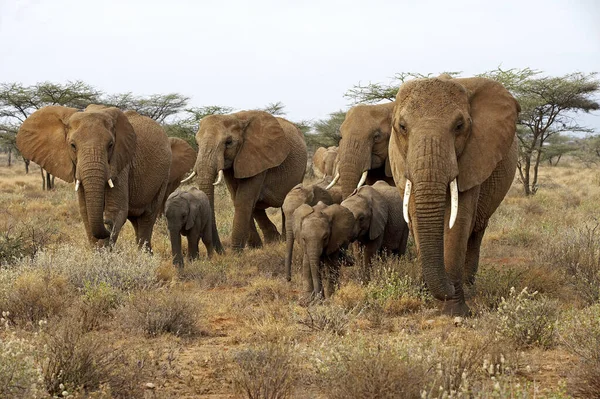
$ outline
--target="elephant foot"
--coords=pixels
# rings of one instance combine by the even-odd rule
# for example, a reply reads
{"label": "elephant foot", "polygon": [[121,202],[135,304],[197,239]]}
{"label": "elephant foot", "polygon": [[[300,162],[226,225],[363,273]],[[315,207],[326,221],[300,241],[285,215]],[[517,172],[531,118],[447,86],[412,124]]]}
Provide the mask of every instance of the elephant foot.
{"label": "elephant foot", "polygon": [[442,314],[452,316],[470,317],[473,314],[467,304],[463,300],[457,301],[450,300],[442,302],[442,306],[441,310]]}
{"label": "elephant foot", "polygon": [[256,239],[249,239],[247,245],[251,248],[260,248],[264,245],[263,244],[260,238]]}

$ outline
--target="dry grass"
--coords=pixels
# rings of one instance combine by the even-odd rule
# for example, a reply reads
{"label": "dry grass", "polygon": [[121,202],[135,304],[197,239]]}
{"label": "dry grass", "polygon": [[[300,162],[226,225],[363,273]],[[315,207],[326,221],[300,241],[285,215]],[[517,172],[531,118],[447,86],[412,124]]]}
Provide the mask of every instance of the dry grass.
{"label": "dry grass", "polygon": [[[468,302],[478,315],[459,321],[441,315],[424,286],[412,243],[407,258],[375,260],[368,283],[360,264],[341,268],[341,287],[329,301],[305,304],[297,250],[292,282],[284,281],[284,243],[275,243],[237,255],[228,252],[209,261],[203,252],[178,275],[171,265],[169,243],[164,218],[157,222],[153,238],[153,256],[135,249],[132,227],[126,224],[113,251],[95,251],[87,243],[72,185],[57,181],[56,191],[42,192],[38,170],[27,176],[18,168],[0,168],[0,312],[0,397],[47,397],[65,388],[74,398],[153,397],[176,398],[209,397],[423,397],[501,398],[598,396],[597,324],[600,276],[597,250],[600,244],[595,217],[600,214],[598,171],[573,165],[541,169],[541,189],[534,198],[524,198],[516,182],[492,219],[482,245],[480,268],[474,286],[468,290]],[[232,220],[231,202],[224,187],[216,191],[218,228],[227,246]],[[524,288],[539,292],[534,298],[514,299]],[[269,216],[280,227],[280,212],[270,209]],[[154,389],[144,389],[146,383],[154,383]]]}

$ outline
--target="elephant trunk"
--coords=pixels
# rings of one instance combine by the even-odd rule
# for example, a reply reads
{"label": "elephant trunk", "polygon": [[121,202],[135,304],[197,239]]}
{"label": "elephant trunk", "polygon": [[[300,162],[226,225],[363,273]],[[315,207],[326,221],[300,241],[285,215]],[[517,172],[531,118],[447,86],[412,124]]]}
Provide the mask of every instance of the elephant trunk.
{"label": "elephant trunk", "polygon": [[371,149],[368,142],[352,139],[343,138],[340,142],[338,171],[340,175],[340,182],[342,189],[342,197],[347,198],[357,187],[363,173],[369,170],[371,163]]}
{"label": "elephant trunk", "polygon": [[321,256],[323,252],[323,244],[320,242],[315,242],[311,241],[306,244],[306,251],[308,258],[309,262],[312,281],[313,291],[314,294],[319,297],[323,297],[323,287],[322,283],[320,266],[321,262]]}
{"label": "elephant trunk", "polygon": [[451,148],[454,152],[454,146],[446,146],[438,139],[427,138],[418,143],[418,147],[408,152],[419,154],[414,163],[408,162],[408,176],[412,183],[412,196],[414,200],[414,212],[412,216],[413,231],[417,244],[425,282],[435,298],[439,300],[447,300],[453,298],[455,294],[455,289],[446,272],[444,258],[444,225],[448,194],[449,183],[457,174],[456,162],[447,162],[453,159],[454,154],[444,154],[444,148]]}
{"label": "elephant trunk", "polygon": [[171,245],[173,261],[173,264],[179,267],[183,267],[184,263],[182,251],[181,229],[169,226],[169,233]]}
{"label": "elephant trunk", "polygon": [[220,240],[216,224],[214,197],[214,186],[213,184],[219,172],[223,167],[223,162],[219,163],[214,151],[212,149],[209,151],[199,152],[194,170],[198,176],[198,188],[206,194],[209,200],[212,214],[212,235],[214,242],[215,249],[219,254],[223,254],[224,250]]}
{"label": "elephant trunk", "polygon": [[88,221],[90,229],[94,238],[101,240],[110,237],[110,233],[106,228],[104,222],[105,191],[107,182],[107,165],[101,161],[95,161],[78,167],[78,173],[81,177],[84,193]]}

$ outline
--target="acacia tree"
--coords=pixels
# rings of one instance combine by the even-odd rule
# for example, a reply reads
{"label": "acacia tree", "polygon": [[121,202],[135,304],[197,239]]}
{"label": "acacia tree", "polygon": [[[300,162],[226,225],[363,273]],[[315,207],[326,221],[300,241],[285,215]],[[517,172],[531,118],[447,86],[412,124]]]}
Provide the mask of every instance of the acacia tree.
{"label": "acacia tree", "polygon": [[515,96],[522,108],[518,118],[518,126],[517,135],[520,143],[520,147],[518,167],[520,179],[523,185],[524,191],[527,196],[535,194],[539,188],[538,183],[539,166],[548,147],[547,144],[552,137],[564,133],[584,132],[589,133],[594,130],[580,125],[575,118],[578,112],[588,112],[598,110],[600,106],[594,97],[600,89],[600,82],[596,77],[596,73],[587,74],[579,72],[572,73],[556,77],[542,76],[542,72],[528,68],[503,70],[499,68],[480,75],[499,81]]}
{"label": "acacia tree", "polygon": [[227,114],[233,112],[233,108],[227,106],[209,105],[211,106],[194,107],[185,109],[183,112],[183,116],[181,116],[176,120],[163,126],[168,136],[181,138],[185,140],[195,149],[197,149],[197,144],[195,140],[195,136],[201,119],[208,115],[223,114]]}
{"label": "acacia tree", "polygon": [[560,134],[556,134],[549,137],[543,151],[543,160],[548,162],[550,166],[557,166],[563,156],[567,154],[578,150],[578,145],[572,137],[566,135]]}
{"label": "acacia tree", "polygon": [[317,120],[313,123],[314,133],[306,135],[307,143],[308,146],[313,152],[317,147],[324,146],[322,147],[337,146],[341,138],[340,132],[340,128],[346,116],[346,111],[340,110],[329,114],[329,118]]}
{"label": "acacia tree", "polygon": [[133,110],[142,115],[150,117],[159,123],[164,124],[169,117],[176,115],[184,111],[190,98],[181,94],[176,93],[162,94],[155,94],[148,96],[137,96],[130,92],[117,94],[109,95],[102,99],[103,104],[117,107],[124,110]]}

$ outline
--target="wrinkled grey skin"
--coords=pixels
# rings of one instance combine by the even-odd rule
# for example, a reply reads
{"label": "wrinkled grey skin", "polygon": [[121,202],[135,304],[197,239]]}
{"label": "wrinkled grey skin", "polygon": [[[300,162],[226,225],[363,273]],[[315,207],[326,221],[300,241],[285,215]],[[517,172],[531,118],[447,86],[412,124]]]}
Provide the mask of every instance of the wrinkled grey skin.
{"label": "wrinkled grey skin", "polygon": [[181,239],[181,235],[186,236],[188,243],[188,257],[194,259],[198,257],[198,247],[199,241],[201,238],[207,250],[208,257],[212,257],[213,249],[212,224],[212,213],[209,200],[205,193],[194,187],[184,190],[178,189],[168,196],[165,205],[165,212],[172,249],[173,263],[182,269],[184,263],[182,251]]}
{"label": "wrinkled grey skin", "polygon": [[291,281],[291,267],[293,254],[294,238],[294,224],[293,213],[299,207],[304,204],[314,206],[320,201],[327,205],[341,202],[341,194],[334,199],[329,191],[324,188],[331,179],[325,179],[320,182],[309,185],[298,184],[287,194],[282,207],[285,233],[284,234],[286,241],[286,256],[285,261],[287,281]]}
{"label": "wrinkled grey skin", "polygon": [[406,251],[409,229],[403,217],[403,202],[398,189],[384,181],[378,181],[372,186],[364,186],[343,201],[341,205],[348,209],[353,213],[355,220],[352,238],[364,246],[363,254],[367,280],[369,277],[369,272],[372,259],[376,254],[385,252],[402,256]]}
{"label": "wrinkled grey skin", "polygon": [[313,299],[327,298],[331,296],[337,287],[339,278],[339,269],[343,259],[343,252],[349,243],[354,225],[354,217],[349,210],[337,204],[329,205],[320,202],[313,207],[305,204],[300,206],[294,213],[294,232],[296,240],[301,246],[303,251],[303,276],[305,292]]}

